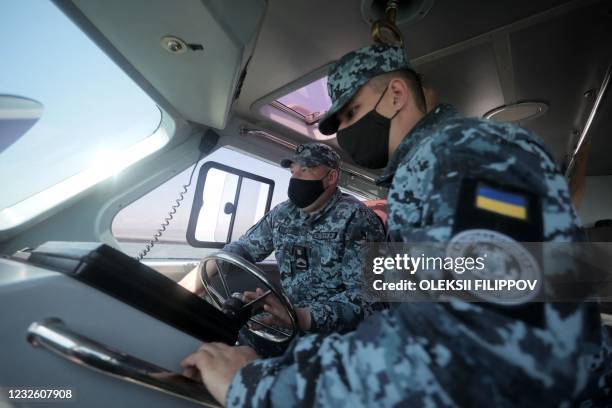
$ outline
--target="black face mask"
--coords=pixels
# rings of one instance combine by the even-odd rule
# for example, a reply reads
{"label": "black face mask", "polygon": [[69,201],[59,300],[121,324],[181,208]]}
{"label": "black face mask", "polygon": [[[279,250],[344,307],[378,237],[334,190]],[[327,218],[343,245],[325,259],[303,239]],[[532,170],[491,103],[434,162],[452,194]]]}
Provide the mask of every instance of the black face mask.
{"label": "black face mask", "polygon": [[330,173],[328,172],[322,179],[314,180],[305,180],[292,177],[290,180],[288,190],[288,196],[291,202],[301,209],[309,206],[317,200],[325,190],[322,180]]}
{"label": "black face mask", "polygon": [[390,118],[385,117],[375,110],[382,99],[387,89],[385,88],[374,108],[355,123],[348,127],[337,132],[337,141],[341,148],[346,151],[357,164],[366,168],[377,169],[385,167],[388,161],[389,136],[391,121],[399,112],[399,110]]}

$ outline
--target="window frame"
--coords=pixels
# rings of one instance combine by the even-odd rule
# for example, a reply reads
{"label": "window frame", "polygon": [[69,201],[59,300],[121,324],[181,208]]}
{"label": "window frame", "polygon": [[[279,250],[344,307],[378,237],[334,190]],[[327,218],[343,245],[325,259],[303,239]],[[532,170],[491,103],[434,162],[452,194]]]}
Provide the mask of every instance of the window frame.
{"label": "window frame", "polygon": [[306,137],[308,141],[318,142],[336,139],[336,135],[323,135],[318,130],[317,124],[325,114],[325,112],[309,123],[302,114],[282,104],[279,100],[287,95],[324,77],[327,76],[329,70],[336,61],[333,61],[312,71],[298,79],[283,86],[255,101],[250,108],[251,113],[258,119],[275,127],[279,126],[290,131],[296,132]]}
{"label": "window frame", "polygon": [[319,113],[316,115],[308,115],[313,117],[310,119],[306,116],[282,103],[277,100],[274,100],[269,104],[273,107],[294,117],[299,120],[303,121],[307,126],[312,126],[318,123],[325,114],[327,112]]}
{"label": "window frame", "polygon": [[239,176],[234,203],[236,210],[240,199],[240,193],[242,186],[242,179],[247,178],[265,184],[269,186],[264,214],[268,213],[270,209],[274,191],[275,181],[271,179],[251,173],[213,161],[206,161],[200,168],[189,219],[186,235],[187,242],[190,246],[198,248],[221,248],[231,242],[233,232],[234,222],[236,215],[236,211],[233,212],[225,243],[197,240],[195,234],[200,212],[203,205],[203,196],[206,180],[208,173],[211,169],[215,169],[223,171],[227,173]]}

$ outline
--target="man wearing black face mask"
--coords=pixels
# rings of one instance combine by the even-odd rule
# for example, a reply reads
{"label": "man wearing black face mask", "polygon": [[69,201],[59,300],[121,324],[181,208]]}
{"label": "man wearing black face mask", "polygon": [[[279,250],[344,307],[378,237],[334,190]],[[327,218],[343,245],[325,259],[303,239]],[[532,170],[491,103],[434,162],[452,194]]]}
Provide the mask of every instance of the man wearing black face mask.
{"label": "man wearing black face mask", "polygon": [[[585,394],[593,399],[585,406],[610,406],[611,350],[600,346],[607,337],[600,334],[598,307],[581,301],[578,293],[573,302],[555,303],[554,287],[546,287],[546,301],[535,303],[524,297],[509,305],[492,296],[477,298],[471,303],[447,296],[445,301],[401,303],[364,321],[354,331],[344,335],[314,335],[297,338],[281,358],[258,360],[251,350],[212,345],[188,357],[183,365],[197,368],[205,385],[218,400],[232,406],[274,407],[295,406],[343,407],[348,406],[485,407],[496,406],[509,407],[576,406]],[[568,243],[582,240],[582,232],[564,180],[542,141],[529,131],[510,124],[460,116],[450,105],[439,105],[427,112],[423,90],[402,48],[377,43],[346,54],[329,70],[328,89],[333,105],[318,126],[323,134],[337,133],[338,142],[359,165],[385,169],[377,182],[390,186],[387,199],[389,237],[395,242],[448,244],[461,242],[486,249],[492,237],[512,243],[514,260],[528,256],[519,241]],[[544,281],[548,270],[559,276],[572,267],[557,264],[555,259],[545,260],[551,267],[544,269],[535,261],[527,268],[512,269],[511,273],[532,272]],[[590,371],[594,370],[591,390],[584,394]],[[502,274],[509,272],[494,264],[490,272]]]}
{"label": "man wearing black face mask", "polygon": [[[288,189],[289,200],[276,206],[238,240],[226,245],[223,250],[237,254],[252,262],[259,262],[274,251],[281,277],[282,287],[296,309],[300,329],[305,332],[347,332],[382,305],[369,303],[361,299],[360,288],[363,258],[362,250],[365,242],[380,242],[385,240],[384,228],[377,216],[362,203],[353,197],[343,193],[337,188],[340,157],[331,147],[320,143],[310,143],[298,146],[294,155],[282,161],[281,166],[290,169],[292,175]],[[265,310],[272,315],[265,323],[287,326],[287,317],[283,309],[272,297],[267,297]],[[244,342],[251,343],[263,356],[278,354],[283,350],[250,336]],[[200,292],[202,288],[195,272],[191,272],[180,284],[195,292]],[[249,301],[257,295],[253,292],[246,292],[244,301]]]}

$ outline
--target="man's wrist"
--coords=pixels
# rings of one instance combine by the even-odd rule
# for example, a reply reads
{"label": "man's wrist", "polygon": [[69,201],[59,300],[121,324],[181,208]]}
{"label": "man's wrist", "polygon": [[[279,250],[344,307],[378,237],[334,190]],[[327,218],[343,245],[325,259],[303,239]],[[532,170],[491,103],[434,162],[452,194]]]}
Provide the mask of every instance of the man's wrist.
{"label": "man's wrist", "polygon": [[193,293],[198,294],[202,292],[203,288],[202,284],[199,278],[198,268],[194,268],[178,282],[178,284]]}
{"label": "man's wrist", "polygon": [[300,330],[305,332],[310,330],[312,326],[312,321],[310,312],[309,308],[305,307],[306,308],[297,308],[296,311],[298,321],[298,325]]}

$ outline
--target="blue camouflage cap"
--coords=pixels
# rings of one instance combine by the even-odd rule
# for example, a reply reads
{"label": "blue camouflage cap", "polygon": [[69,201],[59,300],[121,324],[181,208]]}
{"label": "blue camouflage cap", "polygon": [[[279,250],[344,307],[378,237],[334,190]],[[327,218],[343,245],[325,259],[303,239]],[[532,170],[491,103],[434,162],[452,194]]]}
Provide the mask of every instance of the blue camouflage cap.
{"label": "blue camouflage cap", "polygon": [[345,55],[329,70],[327,87],[332,103],[330,108],[319,123],[319,131],[325,135],[330,135],[336,132],[339,124],[336,114],[355,94],[361,87],[373,77],[393,71],[412,68],[403,47],[383,44],[373,44],[353,51]]}
{"label": "blue camouflage cap", "polygon": [[303,166],[312,167],[324,165],[334,169],[338,169],[340,164],[340,156],[328,145],[320,143],[309,143],[297,146],[294,155],[289,158],[283,159],[280,163],[282,167],[287,168],[294,162]]}

